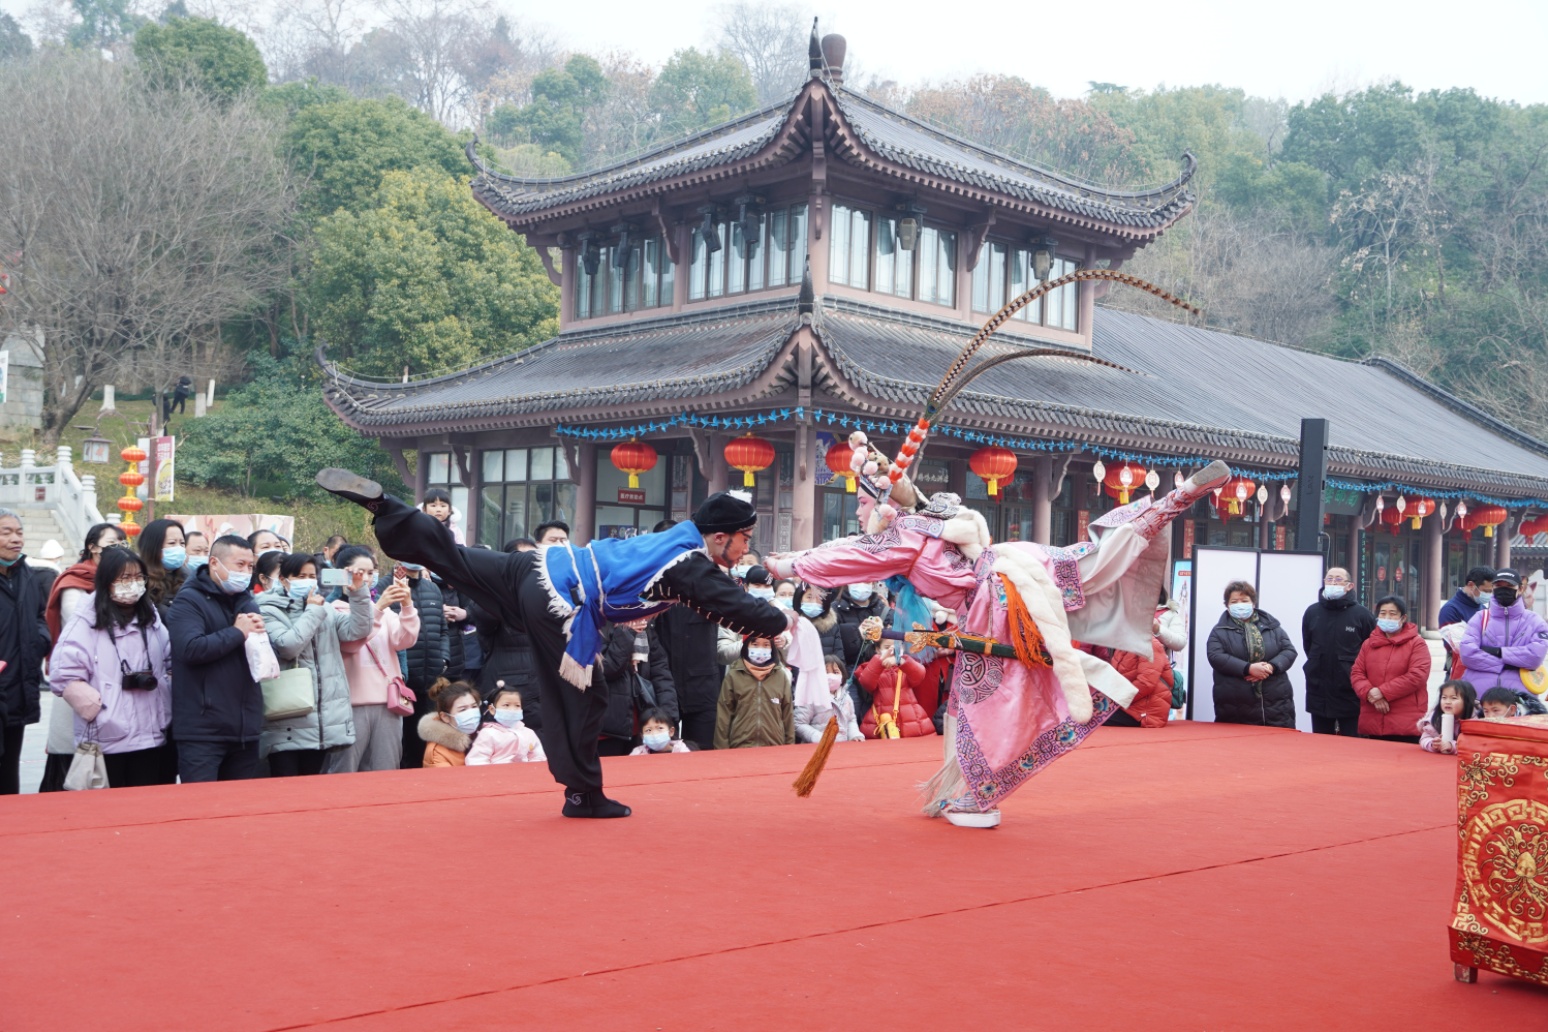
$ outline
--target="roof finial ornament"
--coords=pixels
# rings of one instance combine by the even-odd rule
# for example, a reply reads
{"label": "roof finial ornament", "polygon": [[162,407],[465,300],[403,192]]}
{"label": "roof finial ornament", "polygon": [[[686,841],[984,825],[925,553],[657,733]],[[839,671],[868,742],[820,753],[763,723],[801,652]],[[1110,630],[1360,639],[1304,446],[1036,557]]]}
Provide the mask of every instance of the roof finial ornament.
{"label": "roof finial ornament", "polygon": [[815,306],[815,295],[811,272],[810,257],[808,254],[805,261],[802,283],[798,295],[798,314],[813,314]]}
{"label": "roof finial ornament", "polygon": [[816,78],[822,76],[824,69],[824,58],[818,28],[818,18],[814,17],[809,46],[809,58],[810,78]]}

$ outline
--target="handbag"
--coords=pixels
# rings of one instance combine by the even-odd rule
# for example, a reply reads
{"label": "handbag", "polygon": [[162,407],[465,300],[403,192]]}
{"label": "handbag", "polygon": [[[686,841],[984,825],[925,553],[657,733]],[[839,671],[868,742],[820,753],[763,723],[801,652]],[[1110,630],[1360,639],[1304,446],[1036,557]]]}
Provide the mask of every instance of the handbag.
{"label": "handbag", "polygon": [[654,709],[657,705],[657,697],[653,686],[650,681],[636,671],[634,673],[637,702],[637,709],[641,712],[648,709]]}
{"label": "handbag", "polygon": [[1188,697],[1185,676],[1174,662],[1171,667],[1173,679],[1171,690],[1171,709],[1183,709],[1186,705]]}
{"label": "handbag", "polygon": [[72,791],[109,788],[106,762],[100,746],[94,739],[94,723],[87,723],[87,740],[77,745],[71,764],[63,783],[64,790]]}
{"label": "handbag", "polygon": [[[415,694],[407,685],[401,673],[390,676],[387,688],[387,696],[386,707],[389,712],[401,716],[412,716],[414,712]],[[386,676],[388,672],[367,639],[365,649],[381,673]]]}
{"label": "handbag", "polygon": [[282,670],[279,676],[261,682],[264,702],[264,717],[266,721],[284,720],[308,715],[316,711],[316,687],[314,670],[299,664],[292,668]]}

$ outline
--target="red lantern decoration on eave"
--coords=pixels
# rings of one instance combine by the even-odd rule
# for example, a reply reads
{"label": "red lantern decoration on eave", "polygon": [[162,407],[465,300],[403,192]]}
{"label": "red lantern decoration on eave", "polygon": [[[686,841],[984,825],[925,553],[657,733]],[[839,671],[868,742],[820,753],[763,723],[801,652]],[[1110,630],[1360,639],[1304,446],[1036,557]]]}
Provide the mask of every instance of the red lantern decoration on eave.
{"label": "red lantern decoration on eave", "polygon": [[1421,529],[1423,519],[1435,513],[1437,509],[1437,504],[1435,500],[1430,498],[1420,498],[1412,502],[1408,510],[1404,512],[1404,518],[1411,519],[1411,528],[1415,530]]}
{"label": "red lantern decoration on eave", "polygon": [[639,487],[639,476],[652,470],[657,465],[658,455],[655,449],[650,445],[631,438],[630,441],[618,444],[611,451],[610,458],[615,468],[628,475],[628,487],[635,490]]}
{"label": "red lantern decoration on eave", "polygon": [[1472,532],[1477,526],[1476,520],[1471,511],[1457,517],[1454,523],[1453,528],[1461,531],[1465,541],[1470,541]]}
{"label": "red lantern decoration on eave", "polygon": [[1104,490],[1110,496],[1118,500],[1119,504],[1126,505],[1131,501],[1131,493],[1144,484],[1146,471],[1143,467],[1126,462],[1106,471],[1103,483]]}
{"label": "red lantern decoration on eave", "polygon": [[1236,475],[1222,485],[1216,498],[1215,503],[1222,519],[1227,520],[1232,516],[1240,516],[1244,511],[1245,503],[1252,497],[1256,487],[1255,482],[1248,478]]}
{"label": "red lantern decoration on eave", "polygon": [[844,479],[847,493],[856,493],[856,472],[850,467],[855,449],[845,441],[836,441],[826,450],[825,463],[834,476]]}
{"label": "red lantern decoration on eave", "polygon": [[1490,504],[1483,504],[1469,511],[1469,516],[1476,526],[1482,526],[1484,530],[1484,536],[1491,539],[1494,535],[1494,528],[1504,523],[1508,517],[1508,512],[1504,507]]}
{"label": "red lantern decoration on eave", "polygon": [[755,487],[755,473],[768,468],[775,460],[775,450],[772,444],[750,432],[727,443],[724,450],[724,457],[729,467],[742,471],[744,476],[743,486],[748,488]]}
{"label": "red lantern decoration on eave", "polygon": [[1406,514],[1400,511],[1394,506],[1387,506],[1380,513],[1381,522],[1390,527],[1394,536],[1398,534],[1402,523],[1405,518]]}
{"label": "red lantern decoration on eave", "polygon": [[991,445],[979,449],[972,454],[969,460],[969,464],[972,471],[986,481],[988,497],[998,497],[1000,481],[1011,479],[1017,470],[1018,460],[1014,452],[1001,446]]}

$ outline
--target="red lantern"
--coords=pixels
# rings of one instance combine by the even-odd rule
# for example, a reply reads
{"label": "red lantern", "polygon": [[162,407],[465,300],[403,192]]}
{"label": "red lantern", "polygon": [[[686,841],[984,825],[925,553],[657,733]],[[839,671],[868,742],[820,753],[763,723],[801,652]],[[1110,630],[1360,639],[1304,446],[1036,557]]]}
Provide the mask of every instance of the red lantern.
{"label": "red lantern", "polygon": [[1494,528],[1504,523],[1508,517],[1508,512],[1503,506],[1485,504],[1469,511],[1469,516],[1477,526],[1483,526],[1485,538],[1492,538],[1494,534]]}
{"label": "red lantern", "polygon": [[1236,476],[1227,481],[1218,491],[1216,505],[1222,519],[1228,519],[1232,516],[1238,516],[1243,513],[1245,504],[1252,496],[1256,488],[1256,483],[1245,477]]}
{"label": "red lantern", "polygon": [[621,443],[615,446],[609,455],[615,468],[628,475],[628,487],[632,489],[639,487],[639,475],[650,471],[657,465],[658,454],[653,447],[632,438],[629,442]]}
{"label": "red lantern", "polygon": [[749,431],[746,435],[732,440],[725,446],[724,455],[727,465],[744,473],[743,487],[755,487],[755,473],[768,468],[775,460],[775,450],[772,444]]}
{"label": "red lantern", "polygon": [[999,483],[1014,476],[1018,462],[1015,453],[1006,448],[990,445],[979,449],[972,454],[969,461],[971,470],[986,481],[988,497],[997,497],[999,493]]}
{"label": "red lantern", "polygon": [[1465,514],[1457,517],[1454,525],[1455,529],[1461,530],[1465,541],[1471,541],[1471,532],[1477,525],[1476,520],[1472,513],[1469,512]]}
{"label": "red lantern", "polygon": [[1145,479],[1145,471],[1142,467],[1125,462],[1117,468],[1107,470],[1103,483],[1104,489],[1108,495],[1117,499],[1120,504],[1127,505],[1131,499],[1131,492],[1143,484]]}
{"label": "red lantern", "polygon": [[1437,504],[1435,500],[1430,498],[1420,498],[1411,504],[1410,509],[1404,513],[1405,518],[1411,519],[1411,528],[1415,530],[1421,529],[1422,520],[1436,512]]}
{"label": "red lantern", "polygon": [[135,489],[145,482],[145,476],[139,472],[138,465],[148,457],[145,451],[135,446],[129,446],[121,451],[121,457],[128,465],[127,470],[118,477],[119,481],[126,489],[125,496],[117,500],[116,506],[124,515],[119,527],[130,538],[137,537],[141,531],[134,518],[134,513],[141,511],[145,504],[136,496]]}
{"label": "red lantern", "polygon": [[854,449],[847,442],[837,441],[827,449],[825,460],[828,469],[837,477],[841,477],[845,480],[847,493],[856,493],[856,475],[851,466]]}
{"label": "red lantern", "polygon": [[1390,527],[1393,535],[1398,535],[1401,524],[1405,517],[1404,513],[1399,511],[1395,506],[1388,506],[1380,512],[1381,522]]}

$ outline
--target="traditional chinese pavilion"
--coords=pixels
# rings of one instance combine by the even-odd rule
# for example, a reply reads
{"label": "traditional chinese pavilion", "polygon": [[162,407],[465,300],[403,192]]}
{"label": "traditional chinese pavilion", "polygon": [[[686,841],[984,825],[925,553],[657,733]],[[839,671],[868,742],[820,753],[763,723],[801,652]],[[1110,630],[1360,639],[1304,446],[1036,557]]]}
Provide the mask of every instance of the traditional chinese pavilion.
{"label": "traditional chinese pavilion", "polygon": [[[1193,159],[1185,154],[1176,180],[1148,190],[1115,191],[1030,165],[937,130],[845,88],[842,37],[814,38],[810,79],[790,100],[620,164],[550,181],[513,178],[475,162],[474,195],[537,250],[562,299],[560,335],[534,348],[451,375],[403,383],[369,382],[328,364],[326,398],[348,424],[383,441],[407,476],[413,450],[415,487],[447,486],[468,520],[471,539],[497,547],[548,518],[568,519],[578,540],[646,531],[664,517],[684,518],[708,491],[749,483],[762,515],[759,547],[788,550],[853,531],[854,498],[843,475],[843,439],[857,425],[892,447],[961,346],[992,312],[1036,282],[1082,267],[1119,267],[1191,210]],[[1176,524],[1176,556],[1201,543],[1295,548],[1290,510],[1302,418],[1331,420],[1324,539],[1331,562],[1356,567],[1362,596],[1405,595],[1429,625],[1443,596],[1472,563],[1508,561],[1510,538],[1524,518],[1548,510],[1548,445],[1488,416],[1384,358],[1357,362],[1099,307],[1103,284],[1067,286],[1023,311],[996,335],[996,347],[1037,353],[989,371],[954,402],[914,471],[925,490],[952,489],[985,514],[996,536],[1070,543],[1104,509],[1219,456],[1239,472],[1217,500]]]}

